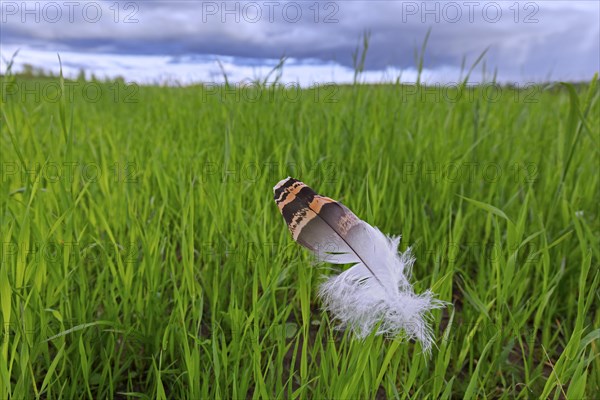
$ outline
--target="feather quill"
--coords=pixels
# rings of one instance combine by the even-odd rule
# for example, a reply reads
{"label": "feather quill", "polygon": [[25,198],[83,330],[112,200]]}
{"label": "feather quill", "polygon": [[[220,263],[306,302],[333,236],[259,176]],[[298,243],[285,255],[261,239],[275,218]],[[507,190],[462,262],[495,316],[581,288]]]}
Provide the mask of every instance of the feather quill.
{"label": "feather quill", "polygon": [[348,327],[360,338],[365,338],[377,327],[376,333],[392,336],[402,335],[420,341],[425,352],[430,352],[433,339],[432,331],[428,323],[429,312],[433,309],[443,307],[446,303],[436,299],[430,290],[418,295],[414,291],[408,279],[414,259],[408,251],[403,254],[398,253],[399,237],[388,237],[378,229],[361,220],[341,203],[317,194],[309,187],[296,179],[288,177],[279,182],[274,188],[274,198],[295,241],[313,251],[319,261],[337,264],[354,264],[351,268],[326,280],[320,287],[319,294],[325,307],[340,323],[340,327]]}

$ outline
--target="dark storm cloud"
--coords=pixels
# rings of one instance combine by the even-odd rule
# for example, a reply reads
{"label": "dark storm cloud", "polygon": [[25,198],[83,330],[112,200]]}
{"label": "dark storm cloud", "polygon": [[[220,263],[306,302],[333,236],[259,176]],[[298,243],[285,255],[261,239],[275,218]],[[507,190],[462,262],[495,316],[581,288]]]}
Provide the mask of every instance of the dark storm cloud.
{"label": "dark storm cloud", "polygon": [[550,1],[516,2],[402,2],[398,1],[298,2],[271,1],[245,2],[136,2],[122,3],[117,7],[112,1],[83,3],[67,11],[65,3],[55,2],[62,13],[59,19],[54,9],[41,2],[36,16],[35,6],[29,5],[29,15],[20,8],[21,2],[2,2],[2,42],[8,44],[29,45],[50,49],[127,54],[163,55],[210,54],[254,58],[278,58],[284,55],[300,59],[307,58],[338,62],[345,66],[352,66],[352,56],[364,32],[370,31],[367,69],[381,69],[390,66],[405,68],[415,65],[415,50],[420,47],[429,28],[431,33],[426,52],[425,65],[430,68],[460,66],[464,56],[470,64],[487,48],[486,64],[490,69],[497,68],[501,74],[523,77],[581,78],[588,77],[598,70],[599,44],[599,7],[597,2],[556,2]]}

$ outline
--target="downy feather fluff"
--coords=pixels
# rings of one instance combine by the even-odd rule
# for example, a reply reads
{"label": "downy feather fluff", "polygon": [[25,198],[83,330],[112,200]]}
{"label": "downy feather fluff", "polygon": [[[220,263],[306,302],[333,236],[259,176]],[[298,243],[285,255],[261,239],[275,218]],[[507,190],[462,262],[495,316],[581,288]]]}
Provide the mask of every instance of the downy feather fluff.
{"label": "downy feather fluff", "polygon": [[445,303],[436,299],[430,290],[417,296],[408,280],[414,259],[408,251],[403,254],[398,253],[399,237],[388,237],[378,229],[361,220],[341,203],[315,193],[310,187],[295,179],[289,177],[279,182],[274,188],[274,198],[295,240],[315,253],[317,260],[335,264],[353,264],[353,266],[340,274],[330,278],[321,285],[319,294],[324,303],[324,308],[332,313],[342,327],[348,327],[360,338],[365,338],[377,327],[377,333],[391,336],[402,335],[420,341],[425,352],[429,352],[432,342],[432,332],[427,320],[430,310],[443,307]]}

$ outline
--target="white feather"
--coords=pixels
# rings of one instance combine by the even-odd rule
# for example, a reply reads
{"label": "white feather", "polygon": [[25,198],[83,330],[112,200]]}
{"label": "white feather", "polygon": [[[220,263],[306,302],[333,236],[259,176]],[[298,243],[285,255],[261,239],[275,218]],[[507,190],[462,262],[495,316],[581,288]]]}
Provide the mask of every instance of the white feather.
{"label": "white feather", "polygon": [[317,252],[318,258],[329,263],[341,264],[356,263],[353,267],[336,276],[329,278],[320,288],[319,294],[323,301],[326,309],[340,322],[341,327],[348,327],[360,338],[365,338],[377,327],[376,335],[385,334],[391,336],[402,334],[411,339],[419,340],[425,352],[429,352],[433,341],[432,332],[427,320],[430,310],[443,307],[446,303],[435,299],[433,293],[429,291],[419,295],[415,294],[408,278],[414,260],[408,251],[402,255],[398,253],[399,237],[388,237],[364,221],[360,221],[361,229],[356,230],[349,241],[354,245],[350,248],[346,243],[341,245],[337,239],[332,244],[345,253],[332,255],[325,252]]}

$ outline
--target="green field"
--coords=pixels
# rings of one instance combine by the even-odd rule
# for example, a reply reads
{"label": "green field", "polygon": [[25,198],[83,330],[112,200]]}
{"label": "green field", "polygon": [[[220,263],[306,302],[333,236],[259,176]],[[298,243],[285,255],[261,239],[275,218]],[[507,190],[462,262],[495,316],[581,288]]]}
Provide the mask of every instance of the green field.
{"label": "green field", "polygon": [[[297,90],[292,87],[136,86],[119,81],[89,82],[13,75],[2,77],[0,228],[2,247],[0,271],[0,399],[160,398],[348,398],[595,398],[600,391],[600,249],[599,180],[600,108],[597,76],[584,85],[555,84],[515,88],[488,86],[420,87],[401,84],[330,86]],[[431,314],[436,343],[429,358],[415,342],[372,335],[361,342],[339,329],[322,308],[316,292],[325,275],[334,273],[332,265],[314,265],[312,255],[293,241],[273,200],[272,186],[289,175],[302,180],[321,194],[340,200],[364,220],[390,234],[402,234],[401,252],[410,246],[416,258],[412,279],[419,294],[429,288],[452,305]]]}

